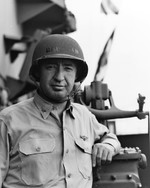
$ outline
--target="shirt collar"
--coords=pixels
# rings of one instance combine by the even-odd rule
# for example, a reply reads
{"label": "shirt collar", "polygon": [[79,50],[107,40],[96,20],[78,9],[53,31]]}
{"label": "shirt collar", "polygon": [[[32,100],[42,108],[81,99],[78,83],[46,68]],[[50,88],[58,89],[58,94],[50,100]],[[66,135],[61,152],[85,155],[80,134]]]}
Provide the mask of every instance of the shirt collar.
{"label": "shirt collar", "polygon": [[[56,110],[53,104],[45,100],[41,97],[40,97],[38,93],[36,91],[34,98],[34,102],[40,112],[40,113],[44,119],[48,119],[47,118],[52,111],[55,110]],[[66,112],[70,112],[69,113],[72,118],[74,118],[73,111],[73,107],[70,100],[68,100],[66,107]]]}

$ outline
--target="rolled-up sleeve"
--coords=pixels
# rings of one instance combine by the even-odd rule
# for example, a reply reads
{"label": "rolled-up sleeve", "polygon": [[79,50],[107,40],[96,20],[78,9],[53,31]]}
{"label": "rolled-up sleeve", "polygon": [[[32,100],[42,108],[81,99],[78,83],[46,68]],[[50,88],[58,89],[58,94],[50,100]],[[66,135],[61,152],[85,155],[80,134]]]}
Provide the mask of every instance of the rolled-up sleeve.
{"label": "rolled-up sleeve", "polygon": [[2,187],[3,182],[6,176],[9,165],[9,146],[8,135],[8,131],[6,126],[2,120],[0,120],[0,187]]}
{"label": "rolled-up sleeve", "polygon": [[110,132],[108,128],[104,125],[98,122],[94,115],[93,114],[92,120],[93,130],[94,128],[95,141],[99,141],[99,142],[111,145],[113,148],[114,146],[114,150],[116,154],[120,151],[121,145],[116,135]]}

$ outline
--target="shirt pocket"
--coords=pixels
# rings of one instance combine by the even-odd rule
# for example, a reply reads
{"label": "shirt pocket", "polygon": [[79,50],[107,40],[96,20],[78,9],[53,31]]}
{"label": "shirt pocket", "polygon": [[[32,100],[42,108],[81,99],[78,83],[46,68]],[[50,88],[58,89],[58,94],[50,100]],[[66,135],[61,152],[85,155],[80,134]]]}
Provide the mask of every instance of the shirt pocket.
{"label": "shirt pocket", "polygon": [[77,163],[79,171],[85,179],[90,178],[91,178],[92,172],[92,148],[91,144],[87,141],[85,141],[81,139],[76,139],[75,142],[77,148],[76,149],[76,155]]}
{"label": "shirt pocket", "polygon": [[[55,175],[54,176],[55,172],[53,170],[53,166],[52,161],[54,156],[55,144],[55,139],[53,138],[42,139],[38,138],[33,138],[35,139],[30,139],[19,143],[19,150],[21,161],[21,177],[25,184],[30,185],[42,185],[48,180],[52,179]],[[50,166],[51,168],[48,167]]]}

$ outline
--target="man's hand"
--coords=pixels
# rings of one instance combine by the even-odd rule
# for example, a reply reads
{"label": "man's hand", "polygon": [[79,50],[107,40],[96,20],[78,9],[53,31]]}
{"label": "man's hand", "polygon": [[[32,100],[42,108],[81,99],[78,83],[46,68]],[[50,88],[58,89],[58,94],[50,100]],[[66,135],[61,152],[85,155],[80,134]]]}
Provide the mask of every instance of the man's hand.
{"label": "man's hand", "polygon": [[147,117],[145,116],[149,114],[146,112],[144,112],[136,111],[137,114],[136,114],[138,118],[138,119],[142,120],[140,119],[145,119]]}
{"label": "man's hand", "polygon": [[111,163],[112,159],[112,158],[115,154],[115,150],[114,150],[113,146],[110,145],[105,143],[106,144],[100,143],[98,143],[94,145],[93,148],[92,155],[92,159],[93,167],[95,167],[97,163],[98,166],[101,166],[101,164],[107,164]]}

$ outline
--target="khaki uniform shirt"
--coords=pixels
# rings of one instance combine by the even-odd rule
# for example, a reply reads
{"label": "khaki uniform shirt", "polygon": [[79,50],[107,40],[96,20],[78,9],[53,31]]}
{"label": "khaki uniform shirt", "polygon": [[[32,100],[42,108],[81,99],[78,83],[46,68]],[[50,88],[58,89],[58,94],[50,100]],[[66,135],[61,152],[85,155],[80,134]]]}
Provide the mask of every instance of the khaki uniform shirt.
{"label": "khaki uniform shirt", "polygon": [[91,158],[92,148],[95,140],[102,139],[102,142],[110,144],[115,148],[116,152],[118,152],[120,145],[115,135],[111,134],[106,127],[98,123],[94,115],[85,107],[79,104],[74,103],[70,103],[63,114],[62,121],[60,122],[55,109],[52,104],[45,101],[36,93],[35,97],[4,109],[0,114],[0,187],[5,188],[73,188],[92,188],[92,162]]}

